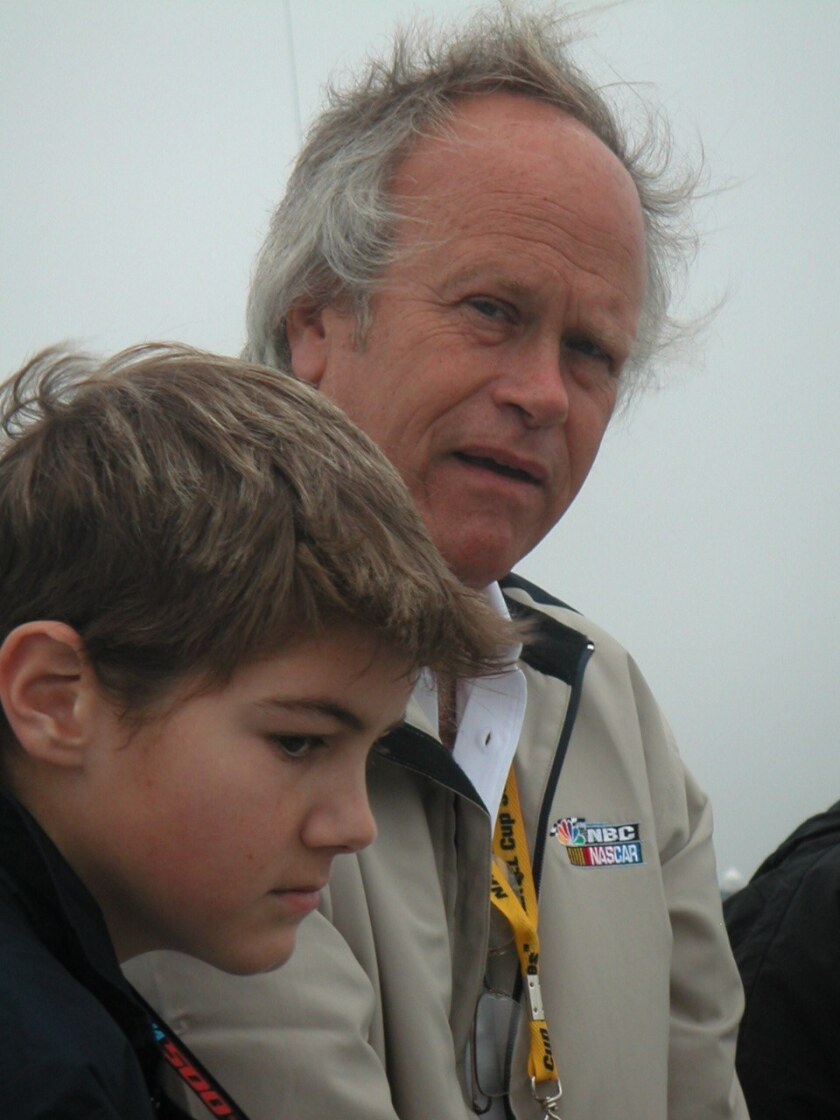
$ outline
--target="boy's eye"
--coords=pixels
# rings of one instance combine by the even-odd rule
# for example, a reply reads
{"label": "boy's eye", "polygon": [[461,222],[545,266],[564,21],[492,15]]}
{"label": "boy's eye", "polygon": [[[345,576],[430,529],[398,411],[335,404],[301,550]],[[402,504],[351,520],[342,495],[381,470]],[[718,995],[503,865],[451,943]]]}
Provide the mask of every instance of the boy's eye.
{"label": "boy's eye", "polygon": [[323,737],[315,735],[289,735],[271,734],[268,739],[288,757],[294,759],[300,759],[307,756],[311,751],[325,745]]}

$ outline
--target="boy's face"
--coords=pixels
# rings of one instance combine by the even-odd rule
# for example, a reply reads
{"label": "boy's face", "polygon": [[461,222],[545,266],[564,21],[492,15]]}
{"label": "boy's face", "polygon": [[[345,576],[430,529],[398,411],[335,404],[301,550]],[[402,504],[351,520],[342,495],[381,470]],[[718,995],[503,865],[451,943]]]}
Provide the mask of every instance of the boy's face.
{"label": "boy's face", "polygon": [[328,638],[303,641],[280,654],[241,669],[224,689],[178,701],[163,717],[131,735],[104,702],[97,729],[102,741],[89,766],[90,809],[87,820],[63,850],[101,905],[121,960],[154,948],[171,948],[197,956],[224,970],[242,974],[270,970],[285,962],[293,948],[298,925],[316,906],[335,854],[356,851],[373,840],[376,832],[366,796],[365,763],[372,743],[401,719],[412,686],[392,652],[363,630],[347,625]]}

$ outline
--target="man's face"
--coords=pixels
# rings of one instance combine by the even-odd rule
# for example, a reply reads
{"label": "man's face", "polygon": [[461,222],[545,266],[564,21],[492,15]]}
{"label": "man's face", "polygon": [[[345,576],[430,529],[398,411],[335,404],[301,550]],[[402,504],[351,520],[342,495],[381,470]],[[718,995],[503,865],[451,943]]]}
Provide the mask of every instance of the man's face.
{"label": "man's face", "polygon": [[101,906],[117,950],[123,959],[154,948],[171,948],[196,956],[224,970],[240,973],[262,972],[282,964],[291,953],[300,921],[316,907],[335,855],[370,844],[376,833],[366,794],[366,762],[372,743],[403,716],[412,682],[398,673],[393,652],[368,631],[348,624],[327,637],[303,640],[285,651],[241,668],[223,689],[184,696],[162,715],[130,733],[104,698],[97,700],[96,750],[90,752],[87,811],[74,827],[69,857]]}
{"label": "man's face", "polygon": [[403,476],[435,542],[456,574],[468,585],[482,587],[505,574],[546,535],[572,502],[590,470],[615,404],[619,376],[635,337],[645,289],[645,255],[640,204],[632,180],[615,156],[587,129],[549,106],[521,96],[502,94],[465,100],[442,136],[419,141],[399,168],[392,188],[406,215],[398,229],[399,260],[386,269],[371,304],[372,325],[359,345],[353,318],[343,307],[331,306],[314,315],[297,307],[287,321],[294,372],[321,389],[379,444]]}

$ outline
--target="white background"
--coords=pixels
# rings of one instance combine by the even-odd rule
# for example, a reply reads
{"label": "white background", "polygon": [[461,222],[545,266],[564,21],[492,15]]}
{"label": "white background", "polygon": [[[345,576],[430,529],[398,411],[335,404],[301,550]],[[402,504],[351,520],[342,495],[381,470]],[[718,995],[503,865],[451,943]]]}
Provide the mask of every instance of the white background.
{"label": "white background", "polygon": [[[837,148],[840,137],[840,5],[832,0],[630,0],[591,16],[577,57],[600,80],[628,79],[666,110],[682,149],[695,154],[701,141],[715,194],[698,211],[704,241],[690,288],[690,311],[727,296],[700,349],[671,369],[665,390],[650,395],[612,429],[583,495],[554,533],[520,566],[523,573],[598,620],[632,649],[671,719],[684,755],[716,805],[719,866],[748,872],[797,822],[840,797],[837,718],[840,669],[838,446],[840,377],[837,342],[840,232]],[[439,15],[466,11],[461,2],[386,0],[5,0],[0,7],[0,314],[0,370],[8,374],[40,346],[70,337],[104,352],[147,338],[175,338],[227,353],[239,352],[249,269],[307,120],[317,108],[321,83],[385,41],[393,21],[418,10]]]}

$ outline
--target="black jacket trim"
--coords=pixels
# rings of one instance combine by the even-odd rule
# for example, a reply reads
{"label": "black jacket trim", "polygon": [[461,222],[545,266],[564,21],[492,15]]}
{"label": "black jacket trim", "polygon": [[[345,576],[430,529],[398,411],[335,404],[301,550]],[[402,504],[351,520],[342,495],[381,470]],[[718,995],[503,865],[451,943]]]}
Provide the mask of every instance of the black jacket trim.
{"label": "black jacket trim", "polygon": [[405,724],[390,733],[377,744],[376,753],[421,776],[429,778],[485,809],[483,802],[468,777],[454,760],[452,754],[429,734]]}
{"label": "black jacket trim", "polygon": [[528,666],[545,675],[561,680],[569,686],[573,685],[577,676],[580,658],[592,644],[586,635],[515,599],[505,597],[505,600],[512,617],[530,622],[535,628],[533,634],[523,649],[521,658]]}
{"label": "black jacket trim", "polygon": [[565,609],[578,613],[573,607],[553,596],[537,585],[517,574],[511,572],[500,581],[500,585],[503,591],[509,588],[523,591],[529,595],[533,600],[541,605]]}
{"label": "black jacket trim", "polygon": [[585,641],[585,645],[580,651],[570,698],[559,741],[556,749],[539,814],[534,847],[533,866],[534,883],[537,895],[539,895],[546,840],[549,826],[549,817],[555,792],[568,749],[582,693],[585,669],[594,648],[591,642]]}

